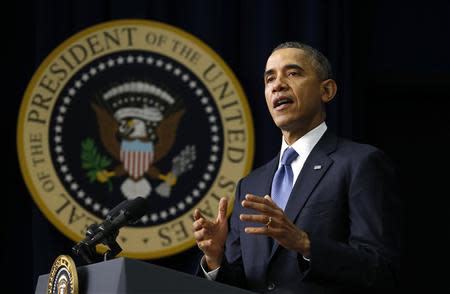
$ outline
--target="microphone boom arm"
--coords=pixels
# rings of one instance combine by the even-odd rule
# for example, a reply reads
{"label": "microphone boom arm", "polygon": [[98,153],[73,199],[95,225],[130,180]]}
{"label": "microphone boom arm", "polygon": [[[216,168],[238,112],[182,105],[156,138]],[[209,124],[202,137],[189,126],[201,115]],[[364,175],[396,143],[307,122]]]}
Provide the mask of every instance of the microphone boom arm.
{"label": "microphone boom arm", "polygon": [[104,253],[104,260],[111,259],[121,252],[122,250],[116,239],[122,226],[136,222],[146,211],[144,198],[139,197],[129,201],[127,200],[121,203],[113,209],[111,211],[104,222],[100,224],[91,224],[86,231],[86,238],[82,240],[72,248],[73,253],[83,258],[87,263],[91,264],[94,258],[95,258],[96,252],[95,248],[97,244],[103,244],[110,249]]}
{"label": "microphone boom arm", "polygon": [[[122,251],[122,249],[116,240],[120,229],[114,229],[116,230],[109,231],[107,235],[99,242],[109,248],[104,254],[104,260],[108,260],[113,258]],[[96,253],[95,247],[97,242],[87,242],[85,240],[81,241],[72,248],[72,251],[77,255],[81,256],[88,264],[92,263],[95,257]],[[98,224],[92,224],[88,229],[86,233],[86,237],[92,237],[92,231],[93,227],[96,227],[96,233],[101,230]]]}

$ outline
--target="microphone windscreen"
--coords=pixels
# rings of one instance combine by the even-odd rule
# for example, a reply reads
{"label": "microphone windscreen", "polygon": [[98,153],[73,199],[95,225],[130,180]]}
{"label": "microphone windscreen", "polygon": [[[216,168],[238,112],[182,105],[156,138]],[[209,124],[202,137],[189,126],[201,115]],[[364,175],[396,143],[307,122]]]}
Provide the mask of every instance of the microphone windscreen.
{"label": "microphone windscreen", "polygon": [[141,218],[148,210],[145,199],[141,197],[138,197],[130,201],[129,205],[126,210],[126,212],[127,218],[129,222],[134,222]]}
{"label": "microphone windscreen", "polygon": [[106,217],[106,219],[112,219],[116,217],[120,212],[121,210],[126,208],[129,204],[130,200],[124,200],[116,206],[110,210]]}

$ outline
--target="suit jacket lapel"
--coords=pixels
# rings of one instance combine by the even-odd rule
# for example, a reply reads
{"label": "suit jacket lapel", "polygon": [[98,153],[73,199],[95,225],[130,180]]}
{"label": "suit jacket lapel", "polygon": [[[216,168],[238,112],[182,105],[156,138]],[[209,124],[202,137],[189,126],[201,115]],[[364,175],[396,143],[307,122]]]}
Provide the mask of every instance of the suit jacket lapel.
{"label": "suit jacket lapel", "polygon": [[[294,222],[310,197],[312,192],[321,179],[333,162],[333,160],[327,155],[336,149],[337,137],[327,131],[312,150],[307,159],[295,183],[285,209],[285,213],[290,220]],[[270,258],[272,258],[279,246],[278,242],[275,242]]]}
{"label": "suit jacket lapel", "polygon": [[[272,178],[273,178],[275,172],[278,167],[279,155],[273,159],[261,170],[261,172],[254,180],[256,184],[252,187],[252,191],[241,191],[244,193],[251,193],[260,196],[270,195]],[[247,254],[252,256],[252,258],[259,259],[263,258],[266,259],[266,267],[273,247],[273,241],[268,237],[264,235],[248,235],[244,233],[245,237],[250,244],[249,248],[249,252]],[[266,271],[266,268],[260,268],[260,272],[259,275],[264,275]],[[243,213],[255,213],[255,211],[253,210],[246,212]],[[257,275],[259,273],[254,273]]]}
{"label": "suit jacket lapel", "polygon": [[260,183],[264,183],[263,188],[264,193],[257,196],[262,196],[269,195],[271,194],[271,190],[272,180],[277,169],[278,169],[279,159],[280,154],[278,152],[278,155],[269,162],[265,168],[263,173],[261,173]]}

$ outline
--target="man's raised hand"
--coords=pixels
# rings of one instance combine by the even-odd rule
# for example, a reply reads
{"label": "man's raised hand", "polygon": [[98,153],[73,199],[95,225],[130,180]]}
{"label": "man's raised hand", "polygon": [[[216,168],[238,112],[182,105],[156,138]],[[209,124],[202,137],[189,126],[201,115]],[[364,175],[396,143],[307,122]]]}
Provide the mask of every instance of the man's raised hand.
{"label": "man's raised hand", "polygon": [[204,254],[206,263],[207,263],[209,270],[214,270],[220,266],[224,253],[224,247],[228,232],[227,212],[228,202],[227,198],[221,198],[218,207],[218,214],[216,220],[214,221],[207,220],[201,213],[199,209],[194,210],[194,224],[193,222],[194,235],[197,245]]}

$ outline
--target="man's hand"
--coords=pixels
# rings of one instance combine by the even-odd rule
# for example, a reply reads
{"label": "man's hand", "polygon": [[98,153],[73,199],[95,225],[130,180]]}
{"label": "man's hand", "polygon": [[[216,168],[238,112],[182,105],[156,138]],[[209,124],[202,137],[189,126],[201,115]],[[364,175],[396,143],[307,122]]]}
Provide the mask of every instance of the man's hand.
{"label": "man's hand", "polygon": [[246,227],[245,232],[249,234],[261,234],[269,236],[276,240],[282,246],[290,250],[293,250],[301,254],[306,257],[310,257],[310,241],[307,233],[301,230],[288,219],[283,210],[276,205],[269,196],[259,197],[248,193],[242,203],[242,207],[253,209],[261,214],[240,214],[240,221],[253,222],[257,222],[265,225],[262,227]]}
{"label": "man's hand", "polygon": [[194,215],[195,220],[193,224],[194,232],[194,236],[198,246],[203,252],[205,256],[205,260],[208,266],[209,270],[214,270],[220,266],[224,253],[224,247],[228,232],[227,213],[228,200],[225,198],[221,198],[219,203],[218,212],[218,216],[214,222],[210,221],[203,217],[198,208],[195,210]]}

